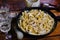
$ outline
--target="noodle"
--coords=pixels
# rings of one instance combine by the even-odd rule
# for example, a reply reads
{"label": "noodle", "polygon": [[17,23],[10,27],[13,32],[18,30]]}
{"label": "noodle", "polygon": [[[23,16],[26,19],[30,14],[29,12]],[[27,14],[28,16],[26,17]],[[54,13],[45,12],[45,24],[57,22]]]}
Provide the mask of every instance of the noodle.
{"label": "noodle", "polygon": [[28,32],[29,34],[36,35],[41,35],[49,33],[52,28],[53,28],[54,20],[51,16],[43,11],[35,9],[31,9],[33,10],[27,11],[22,12],[22,16],[20,18],[19,25],[18,23],[19,28],[21,28],[24,32]]}

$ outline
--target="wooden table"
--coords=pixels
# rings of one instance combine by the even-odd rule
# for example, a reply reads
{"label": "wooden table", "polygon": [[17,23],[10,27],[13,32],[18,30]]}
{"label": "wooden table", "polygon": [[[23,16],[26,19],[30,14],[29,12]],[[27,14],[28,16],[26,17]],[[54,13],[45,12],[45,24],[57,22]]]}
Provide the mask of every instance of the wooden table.
{"label": "wooden table", "polygon": [[[40,39],[40,38],[36,40],[60,40],[60,22],[58,22],[56,28],[51,34],[44,38]],[[5,40],[5,34],[1,32],[0,33],[0,40]],[[57,17],[59,15],[60,17],[60,12],[58,12],[55,10],[51,10],[51,12],[53,12]],[[13,32],[12,33],[13,37],[12,40],[17,40],[16,34]],[[33,38],[29,38],[25,37],[21,40],[33,40]],[[13,30],[13,29],[12,28],[12,30]]]}

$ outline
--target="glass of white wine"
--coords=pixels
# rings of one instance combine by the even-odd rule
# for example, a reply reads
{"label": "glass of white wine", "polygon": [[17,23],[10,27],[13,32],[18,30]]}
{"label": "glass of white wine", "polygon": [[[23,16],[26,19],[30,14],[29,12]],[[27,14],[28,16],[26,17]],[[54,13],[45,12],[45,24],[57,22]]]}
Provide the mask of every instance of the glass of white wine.
{"label": "glass of white wine", "polygon": [[6,34],[6,40],[9,40],[12,36],[13,35],[9,35],[8,32],[10,31],[11,27],[11,19],[13,19],[9,17],[9,8],[5,7],[2,6],[0,10],[0,31]]}

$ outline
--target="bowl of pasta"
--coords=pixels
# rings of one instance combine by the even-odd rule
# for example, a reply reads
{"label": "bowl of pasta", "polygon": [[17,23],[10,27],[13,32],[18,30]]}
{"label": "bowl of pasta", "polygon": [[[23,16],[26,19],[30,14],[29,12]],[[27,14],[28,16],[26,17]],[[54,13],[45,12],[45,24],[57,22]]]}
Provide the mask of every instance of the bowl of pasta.
{"label": "bowl of pasta", "polygon": [[17,17],[17,28],[19,28],[24,34],[28,34],[28,35],[36,37],[37,36],[44,36],[50,34],[52,31],[53,33],[53,31],[56,27],[57,23],[57,19],[56,19],[55,15],[48,10],[44,8],[33,7],[31,8],[26,8],[22,10],[21,11],[19,15]]}

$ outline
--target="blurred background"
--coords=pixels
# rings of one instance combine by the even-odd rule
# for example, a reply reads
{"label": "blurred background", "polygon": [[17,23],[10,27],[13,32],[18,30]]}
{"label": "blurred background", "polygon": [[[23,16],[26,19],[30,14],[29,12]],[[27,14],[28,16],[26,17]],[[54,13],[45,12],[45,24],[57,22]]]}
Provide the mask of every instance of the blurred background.
{"label": "blurred background", "polygon": [[[22,8],[26,7],[26,0],[5,0],[5,2],[9,5],[11,10],[20,10],[18,9]],[[60,0],[40,0],[40,3],[47,3],[58,6],[59,4],[60,6]],[[4,0],[0,0],[0,7],[2,5]]]}

